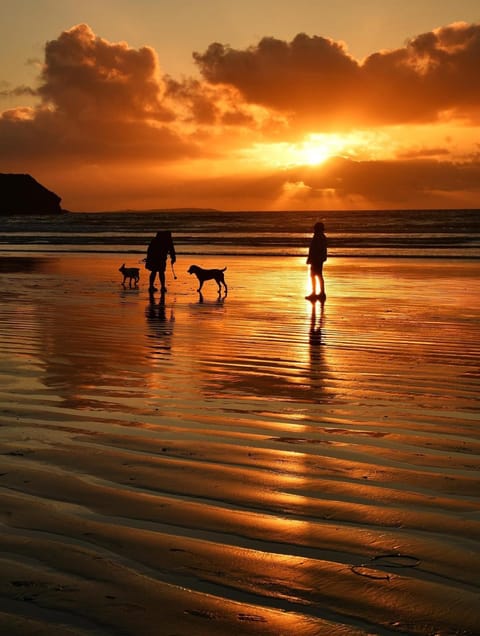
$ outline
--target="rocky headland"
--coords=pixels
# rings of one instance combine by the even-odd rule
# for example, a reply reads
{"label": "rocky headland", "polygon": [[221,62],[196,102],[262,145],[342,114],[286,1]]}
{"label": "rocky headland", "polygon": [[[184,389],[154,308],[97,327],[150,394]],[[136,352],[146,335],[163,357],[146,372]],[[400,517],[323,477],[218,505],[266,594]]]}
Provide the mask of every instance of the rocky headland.
{"label": "rocky headland", "polygon": [[62,213],[61,202],[61,197],[46,188],[34,179],[31,175],[27,174],[0,173],[0,215],[19,214],[53,214]]}

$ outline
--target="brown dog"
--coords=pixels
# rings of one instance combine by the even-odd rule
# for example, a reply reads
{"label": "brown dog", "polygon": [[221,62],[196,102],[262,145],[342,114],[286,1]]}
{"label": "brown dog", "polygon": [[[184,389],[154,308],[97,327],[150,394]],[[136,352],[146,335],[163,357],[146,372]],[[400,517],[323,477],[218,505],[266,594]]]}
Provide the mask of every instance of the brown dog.
{"label": "brown dog", "polygon": [[221,294],[222,284],[224,285],[225,294],[227,294],[227,285],[226,285],[223,272],[227,269],[226,267],[222,269],[204,269],[196,265],[191,265],[188,270],[188,274],[195,274],[197,277],[200,284],[197,291],[200,292],[205,281],[210,280],[216,280],[218,287],[218,293]]}

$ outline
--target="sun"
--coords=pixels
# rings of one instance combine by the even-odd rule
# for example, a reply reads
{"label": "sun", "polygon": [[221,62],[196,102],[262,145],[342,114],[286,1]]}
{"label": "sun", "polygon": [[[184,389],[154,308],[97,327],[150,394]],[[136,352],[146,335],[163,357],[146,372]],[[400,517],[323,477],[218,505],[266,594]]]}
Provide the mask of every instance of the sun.
{"label": "sun", "polygon": [[244,153],[249,157],[266,165],[281,168],[288,168],[300,166],[318,166],[335,156],[346,156],[350,154],[352,147],[356,142],[349,136],[333,133],[311,133],[298,142],[280,142],[257,144]]}
{"label": "sun", "polygon": [[323,163],[333,156],[345,154],[347,153],[352,144],[351,138],[337,134],[312,133],[299,143],[294,145],[291,149],[291,155],[292,165],[306,165],[315,166]]}
{"label": "sun", "polygon": [[314,166],[323,163],[333,155],[327,144],[307,142],[302,146],[298,150],[297,164],[304,164]]}
{"label": "sun", "polygon": [[296,142],[276,142],[257,144],[243,151],[243,157],[258,164],[274,168],[287,169],[304,166],[311,167],[320,166],[333,157],[342,157],[354,160],[359,159],[370,159],[385,151],[385,146],[378,134],[371,131],[356,131],[337,133],[311,133]]}

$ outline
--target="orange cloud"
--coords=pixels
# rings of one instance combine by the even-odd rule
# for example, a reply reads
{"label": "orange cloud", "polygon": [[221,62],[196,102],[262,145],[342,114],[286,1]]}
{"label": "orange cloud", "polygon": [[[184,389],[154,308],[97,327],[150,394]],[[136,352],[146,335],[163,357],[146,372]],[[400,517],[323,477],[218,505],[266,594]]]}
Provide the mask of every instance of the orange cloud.
{"label": "orange cloud", "polygon": [[[0,113],[1,157],[7,158],[9,162],[36,159],[42,155],[49,162],[68,160],[77,163],[107,160],[114,162],[135,160],[146,161],[170,161],[212,153],[218,133],[213,127],[256,129],[269,116],[260,109],[242,102],[235,88],[209,85],[192,78],[176,81],[170,77],[161,75],[155,51],[149,47],[134,49],[123,42],[112,43],[95,35],[89,26],[81,24],[59,34],[58,38],[47,43],[45,49],[45,60],[36,91],[26,86],[8,90],[9,95],[36,94],[40,99],[39,106],[31,108],[19,107]],[[235,143],[235,134],[231,134],[230,143]],[[207,144],[206,137],[213,141]]]}
{"label": "orange cloud", "polygon": [[[434,207],[453,208],[471,204],[480,198],[480,161],[459,163],[441,162],[427,159],[396,161],[356,161],[336,158],[318,166],[293,168],[286,170],[257,170],[253,172],[237,173],[193,172],[188,179],[158,178],[158,174],[127,171],[114,181],[116,199],[100,207],[107,210],[111,204],[116,209],[125,208],[125,199],[135,193],[135,207],[146,209],[162,207],[211,207],[229,210],[242,209],[284,209],[407,208]],[[79,196],[92,196],[90,192]],[[88,210],[92,206],[82,206]]]}
{"label": "orange cloud", "polygon": [[201,126],[238,126],[252,128],[260,128],[265,125],[265,120],[272,121],[272,116],[267,112],[249,104],[242,99],[237,89],[231,86],[223,85],[216,86],[190,78],[177,81],[167,75],[165,79],[166,89],[165,96],[179,117],[181,112],[183,122]]}
{"label": "orange cloud", "polygon": [[[77,25],[47,43],[37,88],[1,86],[3,95],[37,97],[37,105],[12,107],[0,114],[0,171],[31,172],[61,194],[66,207],[77,209],[189,206],[238,208],[401,207],[475,205],[478,199],[480,178],[478,148],[472,147],[471,133],[479,123],[480,97],[477,69],[480,47],[480,25],[458,23],[418,36],[396,50],[378,52],[359,62],[350,56],[345,45],[324,37],[299,34],[290,42],[265,37],[256,45],[240,51],[217,43],[194,55],[201,77],[176,79],[161,73],[156,51],[147,46],[136,49],[97,37],[88,25]],[[310,149],[311,163],[322,156],[322,165],[304,167],[281,161],[282,147]],[[332,138],[337,137],[337,158],[332,158]],[[414,122],[417,133],[408,138]]]}
{"label": "orange cloud", "polygon": [[343,201],[354,200],[359,202],[364,201],[367,207],[383,207],[388,202],[388,207],[412,207],[411,202],[416,202],[416,207],[428,207],[436,205],[443,207],[455,207],[463,201],[465,192],[475,193],[476,199],[480,194],[480,161],[451,163],[426,159],[383,161],[353,161],[346,159],[334,159],[317,168],[301,168],[289,171],[286,175],[289,183],[300,183],[304,186],[302,196],[319,201],[327,193]]}
{"label": "orange cloud", "polygon": [[157,58],[154,50],[146,46],[136,50],[131,48],[125,43],[111,43],[95,35],[88,25],[80,24],[62,33],[58,39],[48,42],[45,48],[45,63],[41,76],[42,83],[38,91],[44,102],[54,104],[56,109],[72,118],[83,119],[99,119],[110,118],[134,120],[150,118],[156,120],[169,120],[172,116],[164,107],[162,103],[163,85],[160,76]]}
{"label": "orange cloud", "polygon": [[349,110],[352,91],[359,82],[359,64],[349,56],[342,45],[326,38],[299,34],[289,43],[272,38],[263,38],[257,46],[241,51],[216,43],[212,44],[204,54],[194,53],[194,57],[205,80],[214,84],[227,84],[236,87],[247,101],[287,113],[293,117],[303,117],[318,113],[318,123],[338,118],[338,112]]}
{"label": "orange cloud", "polygon": [[77,163],[107,159],[114,161],[122,161],[134,158],[145,160],[194,156],[197,151],[194,143],[186,143],[171,125],[176,116],[164,103],[165,84],[160,76],[157,58],[153,49],[146,47],[136,50],[123,43],[111,43],[96,36],[87,25],[78,25],[62,33],[59,38],[46,44],[45,60],[36,92],[41,101],[37,107],[11,109],[0,114],[1,153],[11,161],[29,160],[43,156],[46,161],[68,160]]}
{"label": "orange cloud", "polygon": [[361,62],[354,60],[343,45],[326,38],[299,34],[290,42],[269,38],[262,39],[259,44],[244,50],[236,50],[218,43],[211,44],[204,54],[195,53],[194,57],[204,78],[211,83],[223,83],[235,86],[248,101],[288,113],[292,119],[320,126],[338,125],[342,123],[346,126],[396,124],[408,122],[436,122],[446,113],[478,122],[480,114],[480,84],[477,79],[480,48],[480,24],[457,23],[413,38],[403,48],[375,53]]}

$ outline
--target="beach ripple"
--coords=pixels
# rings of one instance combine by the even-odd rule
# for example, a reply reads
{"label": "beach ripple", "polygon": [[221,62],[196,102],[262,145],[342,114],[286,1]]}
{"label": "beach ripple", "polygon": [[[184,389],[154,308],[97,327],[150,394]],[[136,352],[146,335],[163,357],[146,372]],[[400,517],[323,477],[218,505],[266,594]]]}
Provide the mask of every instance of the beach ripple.
{"label": "beach ripple", "polygon": [[[229,295],[218,299],[212,286],[199,298],[189,277],[170,282],[166,299],[150,298],[144,288],[123,290],[114,274],[116,260],[105,256],[93,271],[84,259],[72,256],[46,263],[36,277],[20,274],[0,283],[4,301],[0,308],[0,625],[7,634],[349,634],[478,634],[479,510],[480,439],[478,425],[480,335],[476,269],[465,262],[449,268],[433,263],[427,276],[420,262],[356,261],[354,269],[347,259],[329,263],[329,297],[324,306],[304,301],[304,261],[293,262],[284,278],[279,259],[228,258]],[[255,290],[244,282],[256,278]]]}

